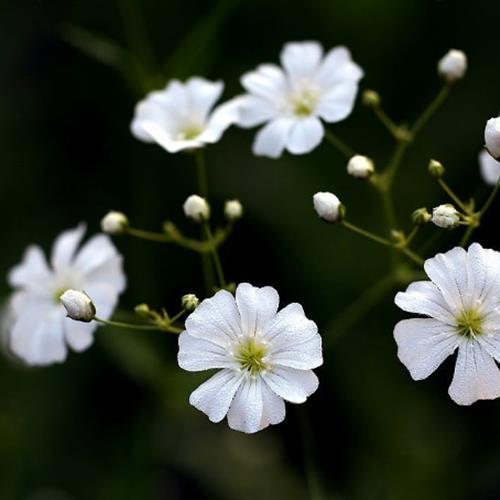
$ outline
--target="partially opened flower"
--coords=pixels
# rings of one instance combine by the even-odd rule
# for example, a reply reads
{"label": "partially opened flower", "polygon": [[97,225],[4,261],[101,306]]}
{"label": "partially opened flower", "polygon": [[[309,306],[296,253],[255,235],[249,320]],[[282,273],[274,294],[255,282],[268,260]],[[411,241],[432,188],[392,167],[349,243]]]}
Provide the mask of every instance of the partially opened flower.
{"label": "partially opened flower", "polygon": [[63,233],[55,240],[49,265],[40,247],[31,245],[27,250],[21,263],[11,270],[8,282],[16,289],[12,296],[11,303],[13,321],[10,327],[9,344],[12,351],[27,363],[33,365],[44,365],[64,361],[67,355],[68,346],[75,351],[81,351],[89,347],[93,340],[93,333],[97,326],[96,322],[84,323],[75,321],[67,317],[67,312],[60,299],[63,294],[70,289],[83,290],[91,296],[100,317],[106,320],[110,317],[117,303],[119,294],[125,289],[126,280],[122,267],[122,257],[118,253],[108,236],[102,234],[94,236],[78,250],[85,231],[85,226],[81,225]]}
{"label": "partially opened flower", "polygon": [[330,123],[338,122],[346,118],[352,111],[358,88],[358,83],[364,74],[361,68],[352,61],[350,53],[346,47],[336,47],[324,55],[322,45],[313,41],[286,43],[281,53],[281,63],[283,68],[273,64],[262,64],[254,71],[244,74],[240,81],[248,94],[238,97],[240,112],[238,124],[243,127],[251,127],[266,124],[257,134],[253,147],[254,154],[275,158],[279,157],[285,149],[293,154],[303,154],[309,152],[319,145],[324,135],[324,130],[321,120]]}
{"label": "partially opened flower", "polygon": [[136,106],[135,113],[131,126],[132,135],[143,141],[158,144],[171,154],[183,150],[200,148],[207,144],[219,141],[226,129],[237,120],[238,114],[237,107],[231,102],[223,104],[213,109],[216,102],[220,97],[223,91],[224,85],[221,81],[214,82],[198,77],[192,77],[185,83],[175,80],[170,81],[163,90],[151,92]]}
{"label": "partially opened flower", "polygon": [[458,349],[458,353],[453,380],[449,388],[449,395],[458,404],[469,405],[478,400],[500,397],[500,372],[495,361],[500,361],[500,252],[484,248],[474,242],[467,251],[457,247],[443,254],[438,254],[425,262],[425,270],[431,281],[421,281],[412,283],[405,292],[397,293],[395,303],[405,311],[418,314],[423,317],[400,321],[395,327],[394,334],[398,347],[398,357],[408,369],[414,381],[424,379],[436,370],[445,359]]}
{"label": "partially opened flower", "polygon": [[313,321],[307,319],[301,306],[294,302],[278,312],[279,296],[273,287],[258,288],[244,282],[238,286],[235,297],[225,290],[218,291],[212,298],[204,300],[189,317],[186,322],[186,330],[180,335],[178,361],[181,368],[191,371],[220,370],[191,394],[190,403],[198,409],[206,413],[212,422],[219,422],[227,416],[229,426],[233,429],[253,434],[271,424],[277,424],[285,418],[285,400],[294,403],[302,403],[318,388],[318,380],[312,369],[322,365],[321,338]]}
{"label": "partially opened flower", "polygon": [[497,183],[500,176],[500,161],[495,160],[486,150],[482,150],[479,156],[479,162],[481,175],[484,181],[488,184],[493,186]]}

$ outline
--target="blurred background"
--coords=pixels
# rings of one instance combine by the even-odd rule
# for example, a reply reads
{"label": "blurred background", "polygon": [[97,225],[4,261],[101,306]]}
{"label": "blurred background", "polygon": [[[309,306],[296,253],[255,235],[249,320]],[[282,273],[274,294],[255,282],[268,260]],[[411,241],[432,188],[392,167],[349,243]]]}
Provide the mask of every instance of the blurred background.
{"label": "blurred background", "polygon": [[[6,355],[0,361],[0,499],[5,500],[184,500],[288,500],[313,499],[380,500],[492,500],[500,498],[500,439],[494,423],[500,418],[500,401],[480,402],[466,409],[453,404],[446,393],[454,365],[451,358],[427,381],[415,383],[397,359],[392,327],[402,316],[391,302],[395,289],[389,289],[379,303],[354,322],[347,306],[388,272],[388,251],[336,227],[320,223],[312,210],[311,195],[319,190],[333,190],[347,206],[351,221],[379,232],[384,227],[379,199],[370,187],[345,175],[345,159],[326,142],[310,155],[270,160],[251,156],[252,131],[232,129],[207,152],[213,220],[221,222],[224,199],[240,198],[247,213],[220,254],[229,280],[277,287],[284,303],[298,301],[318,324],[327,346],[319,391],[301,408],[289,404],[286,422],[251,437],[230,431],[225,423],[215,425],[187,403],[190,392],[208,375],[182,372],[176,365],[176,339],[166,335],[102,329],[93,347],[83,354],[71,354],[64,365],[30,370]],[[489,193],[479,177],[477,161],[485,121],[500,110],[498,50],[499,2],[405,0],[213,1],[178,0],[22,1],[1,3],[0,86],[0,208],[2,215],[1,276],[19,261],[27,244],[39,243],[47,250],[58,232],[86,220],[90,233],[98,232],[100,219],[109,208],[125,211],[135,226],[155,230],[168,218],[194,237],[198,230],[184,220],[180,204],[196,189],[195,170],[189,155],[169,155],[157,146],[137,142],[128,131],[135,103],[150,89],[164,86],[167,79],[195,74],[226,81],[225,98],[240,93],[239,76],[259,63],[277,61],[283,42],[316,38],[327,48],[345,43],[366,74],[361,87],[380,91],[386,111],[397,121],[414,120],[439,89],[435,63],[451,47],[468,53],[470,71],[412,146],[396,180],[395,196],[400,227],[408,230],[411,210],[448,201],[425,171],[430,156],[440,159],[448,169],[448,180],[464,198],[473,194],[482,199]],[[124,257],[130,285],[121,303],[125,310],[142,301],[176,311],[182,294],[193,291],[202,295],[199,256],[171,247],[123,238],[115,240]],[[392,140],[369,110],[358,104],[350,117],[332,130],[382,167],[391,154]],[[499,249],[496,202],[474,238],[486,246]],[[448,248],[460,237],[460,231],[443,235],[425,255]],[[421,248],[438,230],[427,226],[416,243]],[[10,291],[4,279],[0,280],[0,293],[6,299]]]}

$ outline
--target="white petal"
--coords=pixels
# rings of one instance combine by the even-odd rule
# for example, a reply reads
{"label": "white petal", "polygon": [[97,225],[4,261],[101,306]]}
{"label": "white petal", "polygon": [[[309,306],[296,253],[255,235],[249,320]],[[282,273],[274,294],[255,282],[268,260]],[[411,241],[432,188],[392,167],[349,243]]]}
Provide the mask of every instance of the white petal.
{"label": "white petal", "polygon": [[115,255],[99,265],[100,266],[94,268],[84,276],[84,280],[87,286],[90,284],[104,284],[113,288],[118,295],[125,290],[127,281],[123,269],[123,259],[121,255]]}
{"label": "white petal", "polygon": [[293,403],[301,403],[305,402],[308,396],[315,392],[318,387],[319,383],[318,379],[312,370],[299,370],[288,368],[275,367],[263,375],[264,380],[272,391],[282,398]]}
{"label": "white petal", "polygon": [[485,352],[481,345],[473,340],[464,340],[459,349],[455,369],[453,380],[449,388],[449,395],[457,404],[464,405],[469,405],[478,400],[489,399],[495,399],[500,397],[500,372],[495,362],[491,356]]}
{"label": "white petal", "polygon": [[286,148],[290,153],[298,155],[308,153],[317,147],[322,141],[324,134],[324,129],[320,120],[315,117],[310,117],[301,119],[295,121],[289,132],[286,143]]}
{"label": "white petal", "polygon": [[43,294],[47,294],[47,282],[52,279],[52,275],[49,269],[44,255],[41,249],[37,246],[30,246],[26,251],[21,262],[11,270],[8,276],[9,284],[13,287],[22,287]]}
{"label": "white petal", "polygon": [[287,118],[278,118],[271,121],[262,128],[256,135],[253,146],[253,153],[258,156],[266,156],[272,158],[277,158],[281,156],[286,144],[289,132],[295,120]]}
{"label": "white petal", "polygon": [[172,134],[172,132],[164,128],[159,124],[151,122],[144,122],[142,125],[142,129],[149,134],[150,137],[159,145],[165,149],[168,153],[176,153],[183,150],[196,149],[202,147],[203,143],[197,139],[188,140],[176,139]]}
{"label": "white petal", "polygon": [[329,88],[342,82],[350,81],[356,83],[362,78],[363,72],[361,68],[351,60],[351,55],[349,51],[346,47],[335,47],[328,52],[324,58],[316,74],[315,81],[320,84],[323,88]]}
{"label": "white petal", "polygon": [[99,318],[104,319],[108,319],[111,317],[118,302],[118,292],[114,287],[105,283],[87,283],[83,291],[90,296],[96,308],[96,313]]}
{"label": "white petal", "polygon": [[264,332],[268,323],[276,315],[279,304],[279,296],[276,290],[269,286],[259,288],[246,283],[240,283],[236,290],[236,301],[241,319],[241,331],[247,335]]}
{"label": "white petal", "polygon": [[285,45],[280,55],[281,63],[291,78],[295,79],[312,76],[318,68],[323,54],[323,50],[319,42],[309,41],[303,42],[292,42]]}
{"label": "white petal", "polygon": [[98,234],[89,239],[82,247],[77,254],[74,261],[75,265],[81,273],[88,273],[100,265],[107,260],[117,255],[117,251],[109,236],[102,234]]}
{"label": "white petal", "polygon": [[272,102],[279,103],[284,97],[289,87],[282,69],[275,65],[269,64],[262,64],[255,71],[249,72],[243,75],[241,79],[242,86],[250,93]]}
{"label": "white petal", "polygon": [[398,356],[400,360],[406,367],[414,380],[419,380],[424,379],[434,372],[448,356],[452,354],[458,345],[460,338],[453,327],[442,323],[434,319],[422,318],[402,320],[397,324],[394,330],[394,335],[398,348]]}
{"label": "white petal", "polygon": [[213,297],[203,300],[191,315],[187,319],[185,323],[186,331],[191,335],[197,338],[207,340],[223,347],[228,347],[242,335],[241,329],[240,316],[235,301],[234,296],[225,290],[220,290]]}
{"label": "white petal", "polygon": [[357,93],[358,89],[357,83],[350,81],[337,84],[327,93],[323,95],[316,109],[317,114],[324,120],[327,122],[332,123],[338,122],[346,118],[352,111]]}
{"label": "white petal", "polygon": [[186,82],[186,86],[189,110],[191,115],[203,121],[208,115],[210,111],[221,96],[224,88],[224,83],[220,81],[213,82],[200,77],[192,77]]}
{"label": "white petal", "polygon": [[450,311],[441,293],[435,284],[429,281],[419,281],[409,285],[406,291],[397,293],[395,300],[396,305],[406,312],[410,312],[432,317],[440,321],[452,325],[456,323],[453,315]]}
{"label": "white petal", "polygon": [[196,139],[201,142],[206,143],[214,143],[220,140],[227,128],[238,121],[240,112],[237,101],[231,100],[215,108],[209,119],[205,129]]}
{"label": "white petal", "polygon": [[277,115],[277,106],[271,101],[255,95],[248,94],[234,98],[239,108],[238,125],[245,128],[250,128],[271,120]]}
{"label": "white petal", "polygon": [[284,308],[274,317],[265,330],[263,337],[269,345],[267,355],[273,364],[304,370],[315,368],[323,364],[322,351],[322,341],[315,323],[306,317],[301,304],[293,303]]}
{"label": "white petal", "polygon": [[189,400],[190,404],[206,414],[212,422],[220,422],[226,415],[233,398],[241,383],[243,375],[233,370],[225,369],[217,373],[197,388],[190,396]]}
{"label": "white petal", "polygon": [[93,342],[93,333],[97,327],[97,323],[84,323],[79,321],[75,321],[69,318],[64,318],[64,330],[66,342],[75,351],[80,352],[86,350]]}
{"label": "white petal", "polygon": [[64,232],[56,239],[52,249],[51,260],[52,267],[57,271],[66,269],[72,262],[74,256],[86,229],[85,224],[80,224],[75,228]]}
{"label": "white petal", "polygon": [[495,160],[485,149],[479,155],[480,172],[485,183],[494,186],[497,182],[500,176],[500,161]]}
{"label": "white petal", "polygon": [[210,341],[194,337],[183,331],[179,337],[178,365],[182,368],[189,371],[200,371],[218,368],[232,368],[237,369],[238,365],[226,349]]}
{"label": "white petal", "polygon": [[266,427],[270,424],[274,425],[283,421],[286,414],[286,410],[284,400],[273,392],[266,383],[262,383],[261,388],[263,404],[263,410],[262,419],[260,427],[262,429]]}
{"label": "white petal", "polygon": [[232,402],[227,415],[229,427],[235,430],[247,433],[254,433],[262,429],[263,413],[262,381],[260,377],[254,378],[249,377],[245,379],[241,384]]}

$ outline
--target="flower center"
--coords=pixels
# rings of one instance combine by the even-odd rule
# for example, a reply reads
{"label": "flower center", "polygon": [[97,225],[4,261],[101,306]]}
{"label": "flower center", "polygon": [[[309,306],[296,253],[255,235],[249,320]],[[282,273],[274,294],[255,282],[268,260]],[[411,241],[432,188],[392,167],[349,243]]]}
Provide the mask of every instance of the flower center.
{"label": "flower center", "polygon": [[179,140],[192,140],[199,136],[203,131],[203,127],[202,127],[198,125],[190,125],[186,127],[179,133]]}
{"label": "flower center", "polygon": [[483,319],[482,316],[477,309],[472,308],[463,311],[456,319],[456,325],[457,333],[462,336],[471,337],[475,337],[482,333],[482,323]]}
{"label": "flower center", "polygon": [[318,102],[319,97],[318,92],[313,89],[314,88],[306,87],[301,90],[302,91],[296,93],[291,96],[291,101],[292,111],[295,116],[300,117],[306,117],[311,115],[314,111]]}
{"label": "flower center", "polygon": [[252,337],[246,339],[239,345],[235,355],[235,358],[240,364],[241,369],[249,372],[250,374],[255,375],[267,369],[267,366],[264,360],[267,350],[266,344]]}

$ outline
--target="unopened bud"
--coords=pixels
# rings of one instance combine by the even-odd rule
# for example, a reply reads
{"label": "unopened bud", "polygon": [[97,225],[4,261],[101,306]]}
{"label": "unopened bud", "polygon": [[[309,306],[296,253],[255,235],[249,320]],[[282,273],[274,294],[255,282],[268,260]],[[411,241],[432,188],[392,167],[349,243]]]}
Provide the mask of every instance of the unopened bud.
{"label": "unopened bud", "polygon": [[318,192],[313,197],[313,202],[314,208],[319,217],[327,222],[332,223],[336,222],[342,219],[345,213],[345,209],[336,195],[329,192]]}
{"label": "unopened bud", "polygon": [[405,235],[403,231],[399,230],[391,230],[390,235],[393,242],[397,245],[403,243],[405,240]]}
{"label": "unopened bud", "polygon": [[439,178],[443,176],[445,172],[445,168],[444,167],[439,161],[432,159],[431,159],[428,166],[428,170],[431,176],[436,177],[434,178]]}
{"label": "unopened bud", "polygon": [[449,204],[443,204],[433,209],[432,222],[437,226],[441,228],[448,229],[452,229],[458,226],[460,221],[460,214],[453,205]]}
{"label": "unopened bud", "polygon": [[181,300],[182,308],[188,311],[193,311],[199,304],[199,300],[197,296],[193,294],[187,294],[183,296]]}
{"label": "unopened bud", "polygon": [[488,119],[484,132],[484,136],[486,147],[491,156],[497,160],[500,160],[500,117],[495,118]]}
{"label": "unopened bud", "polygon": [[68,317],[74,320],[85,322],[90,322],[95,318],[96,308],[91,299],[85,292],[68,289],[61,295],[60,300],[67,312]]}
{"label": "unopened bud", "polygon": [[422,225],[427,223],[431,221],[432,217],[432,216],[425,207],[424,207],[417,209],[413,212],[411,217],[414,224],[417,225]]}
{"label": "unopened bud", "polygon": [[362,97],[362,101],[365,106],[370,107],[375,107],[379,106],[381,102],[381,98],[380,96],[376,91],[367,89],[363,92]]}
{"label": "unopened bud", "polygon": [[373,161],[369,158],[365,156],[359,155],[354,155],[349,161],[347,165],[347,170],[348,174],[354,177],[363,179],[367,179],[373,174],[375,170]]}
{"label": "unopened bud", "polygon": [[186,200],[183,206],[183,209],[186,216],[197,222],[200,222],[208,220],[210,216],[210,208],[206,200],[198,195],[190,195]]}
{"label": "unopened bud", "polygon": [[140,316],[146,317],[149,316],[149,315],[151,311],[148,305],[144,303],[137,305],[134,309],[135,313]]}
{"label": "unopened bud", "polygon": [[231,221],[235,221],[241,218],[243,214],[243,209],[242,205],[239,200],[236,199],[232,200],[226,200],[224,208],[224,214],[227,220]]}
{"label": "unopened bud", "polygon": [[110,211],[101,221],[101,228],[104,233],[115,235],[118,234],[122,234],[128,228],[129,222],[127,216],[121,212],[115,211]]}
{"label": "unopened bud", "polygon": [[463,78],[467,69],[467,57],[463,51],[452,49],[439,60],[438,65],[438,72],[446,82],[451,83]]}

